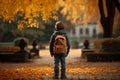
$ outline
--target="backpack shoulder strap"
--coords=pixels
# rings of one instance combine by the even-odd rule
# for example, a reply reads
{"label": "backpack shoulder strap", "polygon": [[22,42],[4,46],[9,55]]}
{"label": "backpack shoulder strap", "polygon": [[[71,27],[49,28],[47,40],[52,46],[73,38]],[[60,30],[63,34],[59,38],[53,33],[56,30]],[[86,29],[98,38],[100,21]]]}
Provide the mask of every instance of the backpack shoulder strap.
{"label": "backpack shoulder strap", "polygon": [[57,34],[55,39],[60,38],[64,38],[65,40],[65,35],[63,34]]}

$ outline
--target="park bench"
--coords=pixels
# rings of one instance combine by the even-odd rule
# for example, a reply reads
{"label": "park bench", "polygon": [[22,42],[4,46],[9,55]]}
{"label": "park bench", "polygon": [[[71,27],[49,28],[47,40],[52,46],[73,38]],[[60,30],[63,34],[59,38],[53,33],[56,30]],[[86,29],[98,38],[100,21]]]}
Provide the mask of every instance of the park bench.
{"label": "park bench", "polygon": [[24,53],[26,52],[22,52],[21,54],[19,47],[15,47],[14,46],[10,47],[0,47],[0,61],[5,62],[27,62],[28,60],[29,55],[27,54]]}
{"label": "park bench", "polygon": [[13,53],[19,50],[19,48],[17,47],[0,47],[0,53]]}
{"label": "park bench", "polygon": [[94,50],[92,49],[82,49],[82,52],[81,57],[84,58],[85,58],[86,53],[91,53],[92,52],[93,54]]}
{"label": "park bench", "polygon": [[120,52],[118,51],[108,51],[110,50],[106,51],[102,50],[101,46],[101,42],[102,43],[104,39],[100,40],[96,40],[94,43],[94,48],[92,49],[83,49],[82,52],[82,56],[81,54],[82,58],[83,58],[87,61],[120,61]]}
{"label": "park bench", "polygon": [[101,52],[97,53],[93,52],[86,52],[85,54],[84,52],[84,58],[87,59],[85,60],[89,62],[90,61],[94,61],[92,62],[99,61],[120,61],[120,52]]}

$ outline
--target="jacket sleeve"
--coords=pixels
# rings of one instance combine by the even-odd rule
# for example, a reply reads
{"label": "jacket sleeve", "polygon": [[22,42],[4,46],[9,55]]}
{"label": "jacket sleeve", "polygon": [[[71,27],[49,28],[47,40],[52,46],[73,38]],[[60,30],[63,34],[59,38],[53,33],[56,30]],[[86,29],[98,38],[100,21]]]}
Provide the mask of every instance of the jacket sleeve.
{"label": "jacket sleeve", "polygon": [[53,55],[53,47],[54,43],[55,35],[52,35],[50,39],[49,46],[49,50],[51,55]]}
{"label": "jacket sleeve", "polygon": [[68,35],[66,35],[67,45],[67,56],[69,54],[70,48],[70,43]]}

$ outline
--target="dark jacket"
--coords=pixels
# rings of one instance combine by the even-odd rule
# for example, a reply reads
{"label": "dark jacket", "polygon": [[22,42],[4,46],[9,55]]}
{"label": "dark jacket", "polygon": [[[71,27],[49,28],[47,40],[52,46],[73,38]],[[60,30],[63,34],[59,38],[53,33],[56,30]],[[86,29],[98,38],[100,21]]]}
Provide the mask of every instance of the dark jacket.
{"label": "dark jacket", "polygon": [[[70,54],[69,53],[70,47],[70,43],[66,32],[63,28],[62,30],[55,30],[50,39],[49,45],[50,43],[49,48],[51,56],[52,55],[54,55],[53,53],[53,49],[54,41],[57,33],[58,34],[64,34],[66,38],[67,42],[67,46],[68,46],[66,55]],[[65,54],[54,54],[56,55],[63,55]]]}

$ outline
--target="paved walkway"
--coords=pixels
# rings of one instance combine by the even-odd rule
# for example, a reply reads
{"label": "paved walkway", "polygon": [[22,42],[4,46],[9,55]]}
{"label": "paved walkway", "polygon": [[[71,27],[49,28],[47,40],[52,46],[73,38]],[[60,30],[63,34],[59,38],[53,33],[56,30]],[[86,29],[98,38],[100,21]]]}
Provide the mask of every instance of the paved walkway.
{"label": "paved walkway", "polygon": [[[40,50],[40,54],[39,54],[41,58],[35,59],[36,64],[37,63],[41,63],[39,64],[43,63],[47,63],[45,64],[49,63],[47,64],[53,64],[54,58],[50,56],[49,50]],[[69,63],[69,62],[73,62],[77,61],[76,57],[77,58],[81,56],[81,49],[72,49],[69,54],[67,58],[66,57],[66,62]]]}
{"label": "paved walkway", "polygon": [[[82,59],[80,58],[81,52],[81,50],[79,49],[72,49],[70,52],[69,56],[67,58],[67,72],[66,70],[67,76],[67,80],[120,80],[120,62],[86,62]],[[24,63],[0,63],[0,80],[52,80],[53,72],[53,59],[50,55],[48,50],[41,50],[40,53],[41,58],[37,58],[30,61],[32,62]]]}

